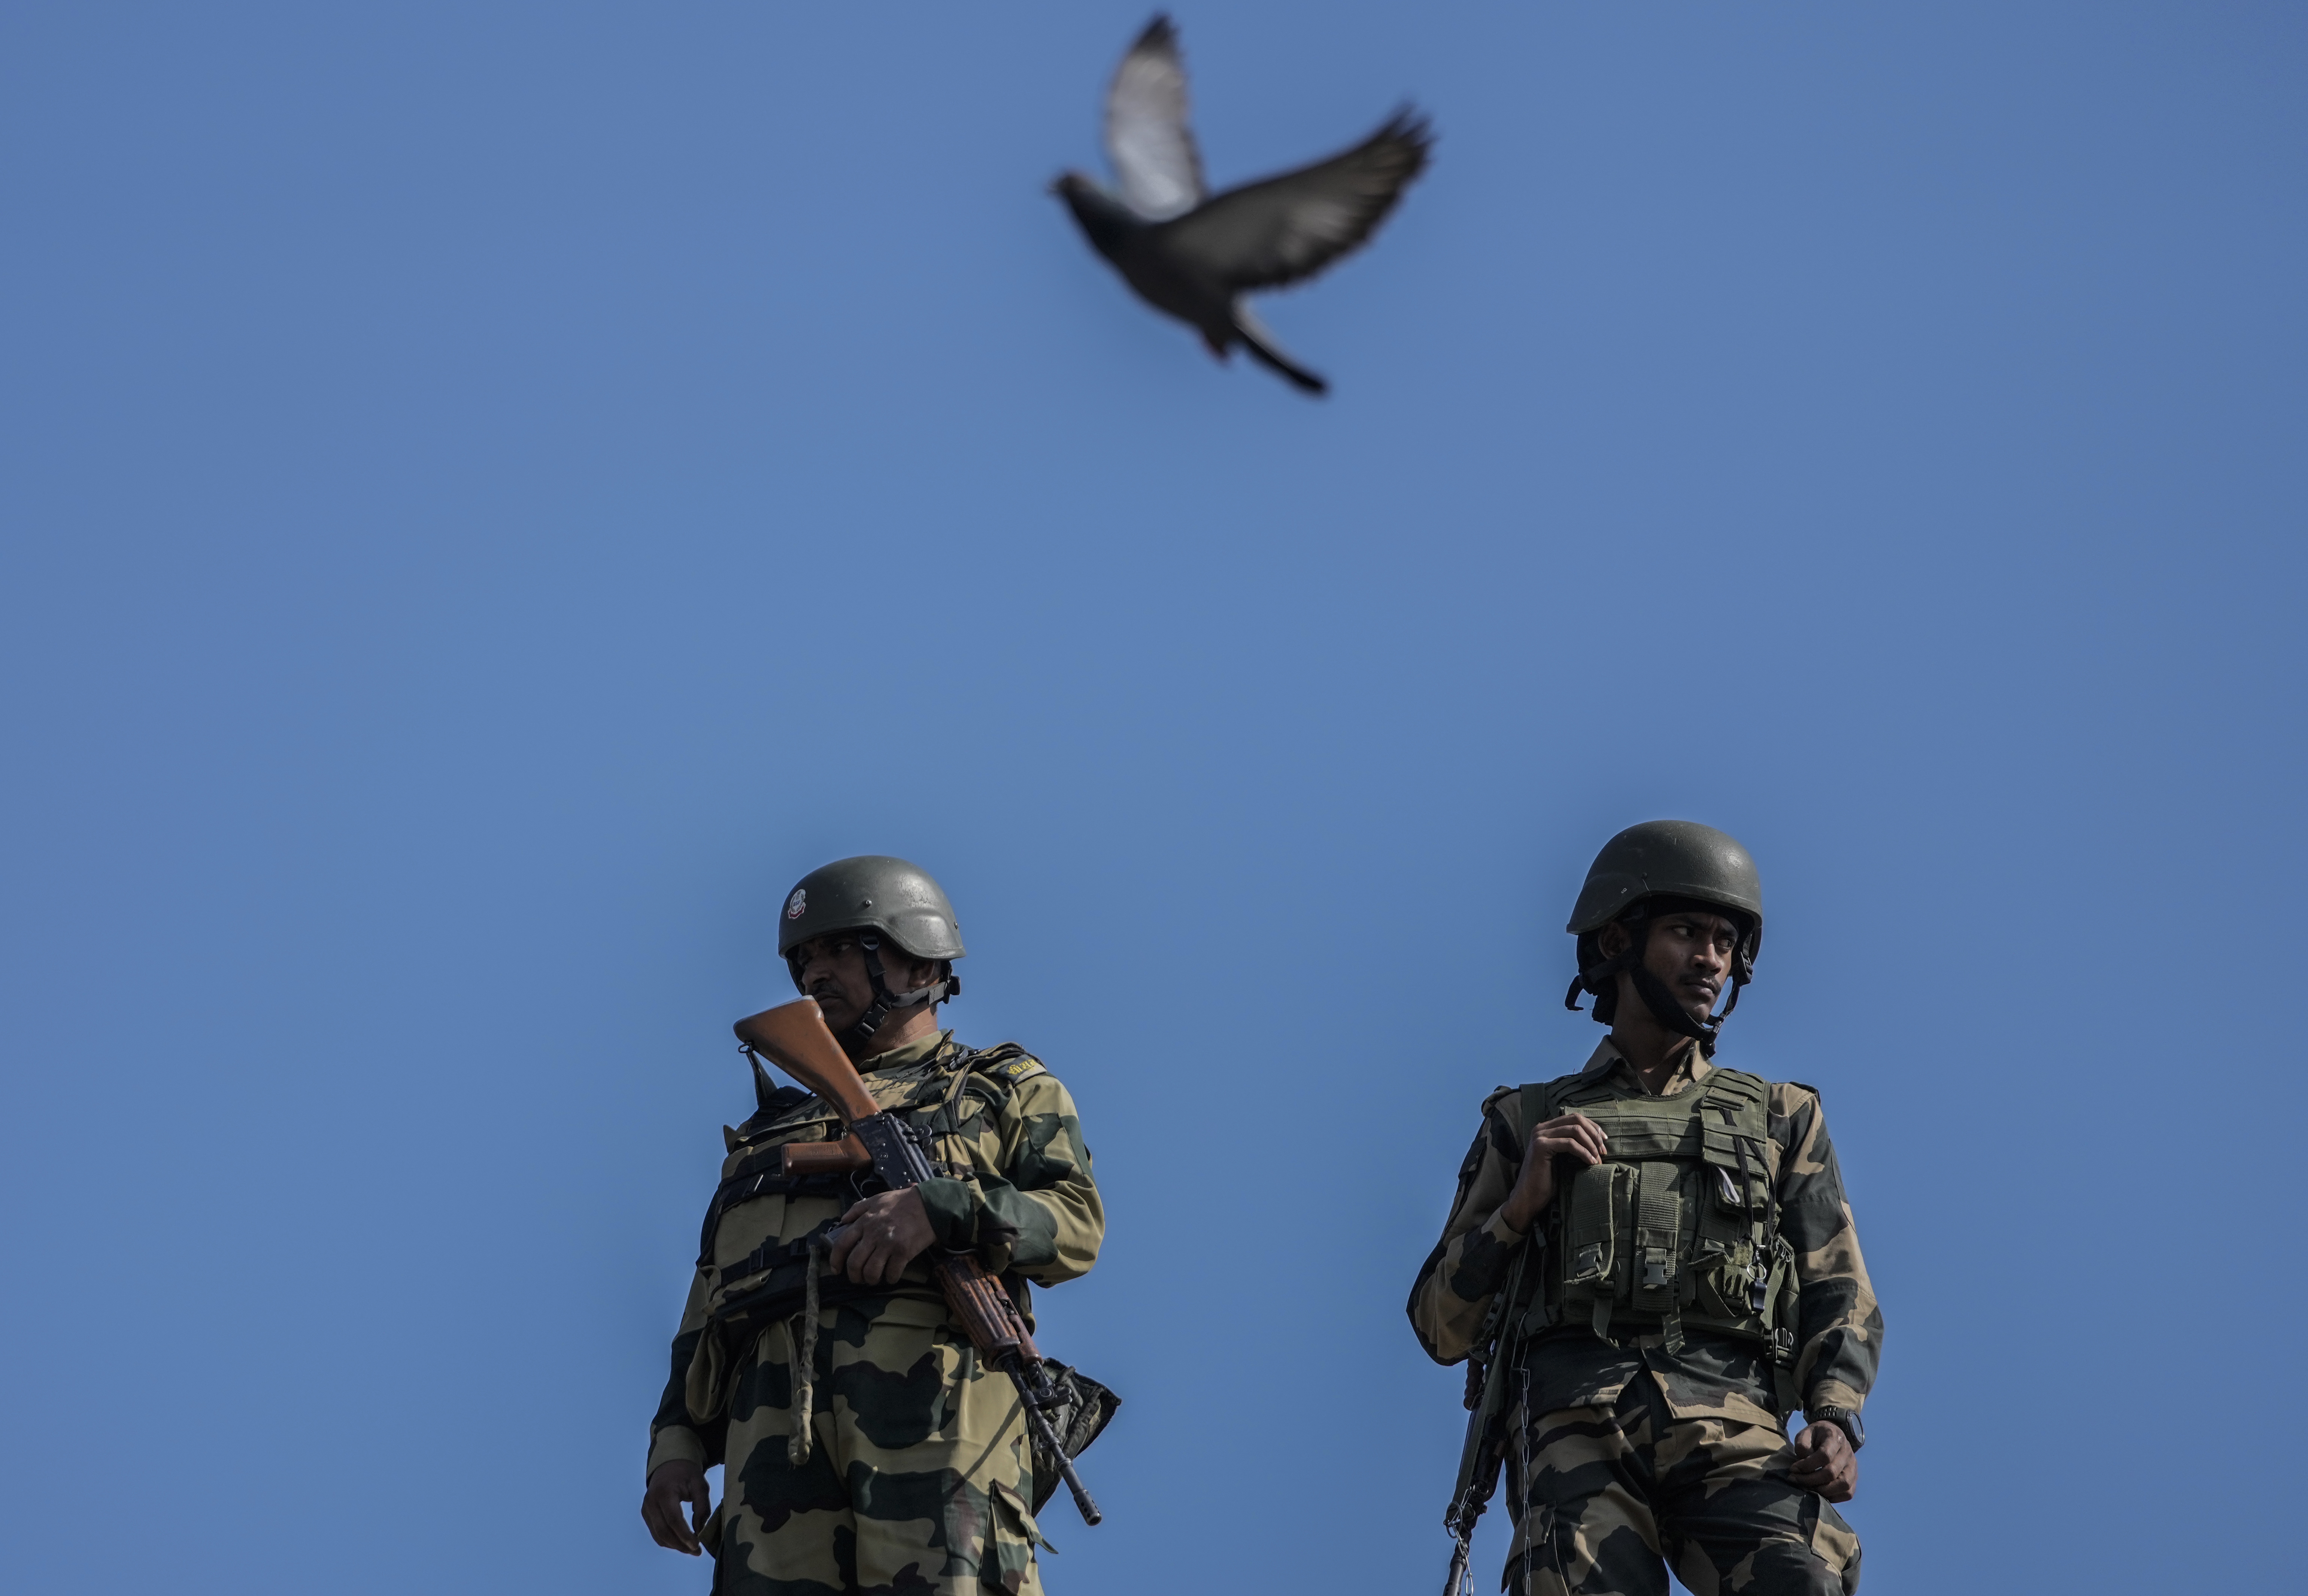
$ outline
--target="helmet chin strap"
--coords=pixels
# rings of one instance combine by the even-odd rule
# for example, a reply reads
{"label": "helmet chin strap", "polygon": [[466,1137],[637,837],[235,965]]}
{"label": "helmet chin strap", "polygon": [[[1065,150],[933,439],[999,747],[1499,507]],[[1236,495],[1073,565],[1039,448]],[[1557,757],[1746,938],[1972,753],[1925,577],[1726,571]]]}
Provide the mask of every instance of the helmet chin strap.
{"label": "helmet chin strap", "polygon": [[[871,1040],[892,1013],[926,1001],[934,1004],[958,996],[961,989],[959,976],[950,974],[945,979],[902,992],[892,992],[887,984],[886,974],[880,955],[881,942],[878,936],[867,931],[857,938],[874,998],[857,1021],[840,1032],[838,1039],[847,1046],[860,1047]],[[790,956],[788,960],[797,991],[801,990],[798,966]]]}
{"label": "helmet chin strap", "polygon": [[926,1001],[934,1004],[959,994],[959,978],[950,977],[916,989],[893,994],[888,987],[880,954],[880,938],[869,933],[857,938],[874,992],[874,1000],[857,1020],[844,1031],[841,1040],[862,1045],[872,1038],[893,1011],[910,1008]]}
{"label": "helmet chin strap", "polygon": [[1620,954],[1581,970],[1565,995],[1565,1007],[1576,1010],[1579,993],[1583,990],[1601,999],[1607,986],[1619,973],[1630,974],[1637,993],[1654,1019],[1663,1027],[1698,1042],[1702,1058],[1713,1058],[1721,1025],[1735,1007],[1750,969],[1743,949],[1735,958],[1731,999],[1721,1013],[1698,1021],[1648,969],[1644,961],[1654,921],[1647,915],[1633,923],[1621,922],[1630,933],[1630,946]]}
{"label": "helmet chin strap", "polygon": [[1636,990],[1651,1016],[1664,1027],[1698,1042],[1702,1058],[1713,1058],[1722,1018],[1711,1016],[1705,1021],[1695,1020],[1641,961],[1629,969]]}

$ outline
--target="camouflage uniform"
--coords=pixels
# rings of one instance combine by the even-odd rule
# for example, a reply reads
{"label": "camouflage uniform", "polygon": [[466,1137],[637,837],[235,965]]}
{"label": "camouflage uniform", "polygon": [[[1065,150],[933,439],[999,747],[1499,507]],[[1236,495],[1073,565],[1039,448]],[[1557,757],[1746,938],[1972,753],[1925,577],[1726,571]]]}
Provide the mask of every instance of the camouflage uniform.
{"label": "camouflage uniform", "polygon": [[[984,1367],[919,1259],[891,1286],[860,1286],[822,1270],[822,1232],[860,1193],[846,1176],[785,1178],[778,1171],[786,1143],[838,1138],[842,1129],[832,1108],[797,1089],[776,1089],[756,1070],[760,1112],[725,1135],[728,1154],[701,1242],[701,1258],[672,1350],[670,1377],[653,1423],[647,1470],[676,1458],[725,1466],[723,1497],[705,1536],[716,1557],[715,1592],[735,1596],[816,1596],[851,1592],[1038,1596],[1031,1455],[1016,1391],[1005,1375]],[[878,1103],[933,1130],[939,1177],[918,1187],[940,1247],[973,1249],[1031,1317],[1029,1281],[1052,1285],[1088,1272],[1103,1240],[1104,1214],[1072,1097],[1038,1061],[1012,1045],[972,1055],[946,1033],[860,1061],[859,1071]],[[816,1267],[819,1288],[811,1447],[802,1463],[790,1461],[806,1275]]]}
{"label": "camouflage uniform", "polygon": [[[1792,1378],[1784,1390],[1765,1349],[1748,1340],[1693,1331],[1670,1353],[1662,1334],[1641,1330],[1601,1339],[1585,1324],[1556,1325],[1523,1343],[1513,1368],[1506,1459],[1518,1521],[1502,1586],[1547,1596],[1665,1592],[1666,1565],[1694,1594],[1852,1592],[1858,1583],[1859,1542],[1835,1508],[1787,1478],[1794,1454],[1783,1428],[1792,1406],[1860,1409],[1874,1377],[1883,1330],[1815,1090],[1797,1084],[1772,1084],[1768,1103],[1767,1176],[1779,1200],[1779,1231],[1793,1247],[1801,1300]],[[1497,1214],[1516,1180],[1529,1136],[1518,1091],[1503,1087],[1484,1103],[1484,1124],[1467,1156],[1444,1235],[1420,1271],[1408,1304],[1413,1326],[1429,1354],[1446,1365],[1468,1358],[1524,1237]],[[1629,1098],[1649,1094],[1634,1070],[1606,1039],[1580,1074]],[[1660,1096],[1695,1087],[1713,1068],[1688,1047]]]}

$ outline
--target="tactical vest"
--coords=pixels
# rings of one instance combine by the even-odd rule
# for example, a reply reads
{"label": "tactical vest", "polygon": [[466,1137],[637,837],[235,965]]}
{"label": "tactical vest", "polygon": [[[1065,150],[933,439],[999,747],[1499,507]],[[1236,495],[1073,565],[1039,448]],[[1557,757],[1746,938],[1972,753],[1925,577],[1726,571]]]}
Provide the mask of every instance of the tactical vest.
{"label": "tactical vest", "polygon": [[[775,1086],[755,1063],[758,1112],[743,1125],[724,1130],[730,1157],[703,1219],[697,1266],[707,1284],[707,1321],[687,1369],[684,1394],[693,1421],[703,1423],[719,1415],[729,1398],[729,1377],[745,1349],[762,1330],[802,1310],[809,1273],[816,1269],[822,1307],[863,1299],[909,1298],[943,1307],[943,1294],[926,1278],[907,1277],[892,1284],[863,1285],[822,1269],[823,1255],[810,1247],[852,1201],[887,1188],[872,1172],[787,1177],[781,1171],[783,1149],[788,1144],[840,1139],[844,1128],[836,1109],[803,1090]],[[867,1074],[866,1085],[882,1107],[897,1112],[934,1149],[938,1135],[954,1133],[965,1120],[961,1102],[970,1087],[996,1100],[1045,1068],[1016,1043],[979,1051],[952,1043],[952,1051],[934,1055],[934,1068],[900,1078]],[[777,1202],[772,1214],[754,1213],[768,1235],[742,1256],[717,1265],[721,1226],[733,1211],[766,1198]],[[805,1233],[789,1236],[784,1204],[816,1198],[827,1217]],[[1002,1283],[1023,1306],[1029,1302],[1022,1279],[1006,1273]],[[940,1175],[968,1175],[968,1171],[933,1158],[933,1171]]]}
{"label": "tactical vest", "polygon": [[1753,1075],[1718,1066],[1700,1083],[1667,1097],[1623,1096],[1605,1079],[1581,1075],[1522,1089],[1525,1128],[1572,1110],[1596,1121],[1608,1138],[1605,1163],[1570,1172],[1549,1214],[1546,1248],[1523,1323],[1526,1332],[1584,1324],[1597,1335],[1661,1333],[1667,1351],[1679,1351],[1685,1331],[1698,1329],[1761,1343],[1781,1365],[1792,1359],[1797,1300],[1792,1248],[1778,1232],[1777,1200],[1768,1161],[1768,1084]]}
{"label": "tactical vest", "polygon": [[[837,1214],[851,1202],[885,1188],[871,1172],[786,1177],[781,1171],[783,1147],[792,1143],[840,1139],[843,1128],[837,1111],[803,1090],[772,1087],[764,1077],[756,1081],[761,1112],[728,1134],[732,1165],[710,1202],[701,1230],[698,1267],[710,1273],[708,1311],[714,1319],[743,1331],[798,1310],[809,1262],[809,1235],[781,1238],[782,1225],[745,1256],[714,1266],[722,1218],[733,1210],[764,1197],[834,1199]],[[975,1081],[981,1095],[1003,1094],[1044,1068],[1014,1043],[980,1051],[959,1046],[937,1057],[935,1068],[899,1082],[868,1075],[868,1086],[883,1107],[899,1112],[934,1150],[937,1136],[958,1130],[963,1094]],[[821,1300],[828,1303],[872,1295],[910,1295],[943,1301],[935,1288],[924,1281],[865,1287],[831,1274],[821,1281]],[[939,1174],[967,1174],[947,1167],[933,1156],[933,1170]]]}

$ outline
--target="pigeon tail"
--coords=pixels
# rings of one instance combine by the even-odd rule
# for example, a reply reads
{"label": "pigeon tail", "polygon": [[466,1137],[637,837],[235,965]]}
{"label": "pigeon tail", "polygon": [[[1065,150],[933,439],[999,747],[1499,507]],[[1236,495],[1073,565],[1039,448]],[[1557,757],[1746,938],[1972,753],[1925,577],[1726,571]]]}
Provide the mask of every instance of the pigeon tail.
{"label": "pigeon tail", "polygon": [[1233,308],[1234,330],[1252,356],[1308,394],[1319,397],[1328,394],[1327,380],[1290,360],[1274,342],[1270,332],[1238,301]]}

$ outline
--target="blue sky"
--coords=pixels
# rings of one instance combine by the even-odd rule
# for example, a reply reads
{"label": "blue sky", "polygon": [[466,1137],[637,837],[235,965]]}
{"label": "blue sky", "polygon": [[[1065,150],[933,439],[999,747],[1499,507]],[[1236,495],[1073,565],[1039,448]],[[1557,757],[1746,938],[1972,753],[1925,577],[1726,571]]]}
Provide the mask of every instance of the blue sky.
{"label": "blue sky", "polygon": [[650,1547],[635,1515],[642,1448],[724,1122],[748,1108],[728,1022],[782,996],[772,911],[805,870],[857,851],[910,855],[946,882],[971,946],[961,1034],[1032,1046],[1075,1091],[1113,1217],[1099,1271],[1046,1300],[1046,1343],[1124,1392],[1124,1413],[1085,1463],[1107,1523],[1051,1512],[1053,1592],[1435,1586],[1459,1378],[1425,1362],[1399,1314],[1486,1090],[1577,1066],[1599,1032],[1561,1009],[1570,897],[1600,841],[1635,819],[1687,815],[1740,836],[1764,871],[1770,940],[1724,1060],[1822,1089],[1890,1329],[1858,1503],[1871,1592],[2264,1588],[2283,1576],[2304,1403],[2280,1362],[2300,1309],[2295,905],[2301,878],[2308,21],[2282,5],[1326,6],[1248,3],[1180,11],[1208,168],[1222,184],[1328,152],[1412,96],[1441,133],[1436,163],[1370,251],[1264,314],[1336,392],[1314,404],[1135,305],[1043,191],[1063,166],[1097,166],[1097,103],[1139,6],[19,6],[0,19],[0,990],[10,1018],[0,1133],[0,1583],[37,1592],[701,1591],[700,1566]]}

